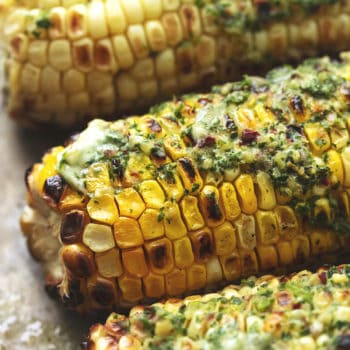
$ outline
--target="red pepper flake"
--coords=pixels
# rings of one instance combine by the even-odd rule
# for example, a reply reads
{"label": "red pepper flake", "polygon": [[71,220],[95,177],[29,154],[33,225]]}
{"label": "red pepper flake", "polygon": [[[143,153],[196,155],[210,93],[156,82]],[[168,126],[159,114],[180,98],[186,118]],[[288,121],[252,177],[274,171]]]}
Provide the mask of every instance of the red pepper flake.
{"label": "red pepper flake", "polygon": [[297,302],[299,303],[294,303],[293,305],[293,309],[301,309],[302,306],[301,302]]}
{"label": "red pepper flake", "polygon": [[249,129],[248,129],[243,130],[243,131],[241,139],[242,139],[242,144],[249,144],[255,141],[256,141],[257,137],[260,135],[257,131]]}
{"label": "red pepper flake", "polygon": [[212,136],[207,136],[206,138],[202,139],[199,140],[197,144],[198,148],[210,147],[214,145],[215,145],[215,138]]}
{"label": "red pepper flake", "polygon": [[320,272],[318,275],[319,278],[322,284],[326,284],[327,282],[327,276],[326,272]]}

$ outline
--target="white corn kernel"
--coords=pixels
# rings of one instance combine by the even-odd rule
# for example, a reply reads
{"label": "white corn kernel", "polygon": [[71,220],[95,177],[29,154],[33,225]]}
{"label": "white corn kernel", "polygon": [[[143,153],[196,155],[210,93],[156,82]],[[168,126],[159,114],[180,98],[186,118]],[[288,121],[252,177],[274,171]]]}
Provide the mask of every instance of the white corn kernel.
{"label": "white corn kernel", "polygon": [[149,55],[149,51],[145,33],[143,26],[138,24],[134,24],[136,25],[131,25],[128,27],[127,34],[132,50],[136,57],[137,58],[144,58],[148,56]]}
{"label": "white corn kernel", "polygon": [[63,38],[66,36],[67,30],[67,22],[66,20],[67,16],[66,9],[62,7],[55,7],[50,10],[49,16],[50,26],[48,30],[49,36],[52,39],[58,39]]}
{"label": "white corn kernel", "polygon": [[179,8],[180,4],[180,0],[162,0],[163,6],[164,11],[175,11]]}
{"label": "white corn kernel", "polygon": [[200,38],[198,43],[196,46],[196,53],[197,61],[200,67],[207,67],[212,65],[215,63],[216,53],[216,45],[215,41],[212,37],[204,35]]}
{"label": "white corn kernel", "polygon": [[94,1],[89,4],[88,11],[88,24],[89,32],[91,36],[92,39],[100,39],[106,37],[108,34],[108,30],[106,21],[105,10],[103,2],[100,2]]}
{"label": "white corn kernel", "polygon": [[125,99],[128,100],[136,100],[138,96],[138,87],[136,82],[129,74],[123,73],[118,76],[116,82],[117,86],[118,94],[121,100]]}
{"label": "white corn kernel", "polygon": [[[46,108],[50,111],[55,111],[53,112],[58,114],[57,115],[62,117],[62,113],[66,110],[67,102],[66,95],[62,93],[57,93],[55,94],[51,94],[47,96],[46,104]],[[66,117],[66,115],[64,115],[64,120]]]}
{"label": "white corn kernel", "polygon": [[153,59],[149,58],[148,58],[137,61],[131,71],[131,74],[136,80],[143,81],[152,77],[154,77],[155,73],[154,63]]}
{"label": "white corn kernel", "polygon": [[42,69],[41,76],[41,82],[40,86],[41,91],[45,92],[56,93],[60,91],[60,72],[59,72],[51,67],[47,66]]}
{"label": "white corn kernel", "polygon": [[146,21],[145,29],[147,37],[150,47],[152,51],[160,51],[164,49],[167,45],[165,32],[163,27],[159,21],[148,21],[147,23]]}
{"label": "white corn kernel", "polygon": [[143,7],[145,18],[146,20],[153,19],[157,19],[161,16],[162,12],[162,4],[161,0],[141,0],[142,5]]}
{"label": "white corn kernel", "polygon": [[167,77],[171,77],[175,76],[175,57],[173,49],[166,49],[158,54],[155,59],[156,73],[156,74],[159,78],[163,79]]}
{"label": "white corn kernel", "polygon": [[106,0],[105,5],[105,11],[108,25],[110,33],[113,34],[120,34],[124,32],[127,26],[127,24],[125,16],[119,2],[118,2],[114,0]]}
{"label": "white corn kernel", "polygon": [[37,66],[42,67],[46,65],[47,63],[47,53],[48,41],[46,40],[35,40],[30,43],[30,44],[28,48],[28,58],[31,63]]}
{"label": "white corn kernel", "polygon": [[111,249],[115,247],[115,243],[111,227],[104,225],[89,223],[85,228],[83,235],[83,243],[89,247],[92,251],[97,253],[104,252]]}
{"label": "white corn kernel", "polygon": [[127,19],[127,22],[130,24],[142,23],[144,20],[144,14],[142,6],[140,0],[120,0],[122,6]]}
{"label": "white corn kernel", "polygon": [[85,5],[74,5],[67,10],[67,32],[68,36],[70,39],[75,40],[83,37],[87,35],[87,10]]}
{"label": "white corn kernel", "polygon": [[107,86],[102,90],[97,93],[93,96],[93,101],[98,107],[98,111],[99,109],[100,113],[108,115],[114,112],[116,107],[116,103],[115,92],[114,86]]}
{"label": "white corn kernel", "polygon": [[11,40],[14,36],[25,31],[26,17],[28,14],[27,10],[19,8],[10,13],[6,18],[5,21],[3,28],[4,30],[4,35],[7,40]]}
{"label": "white corn kernel", "polygon": [[116,57],[119,65],[121,69],[126,69],[130,67],[134,64],[134,57],[128,42],[125,36],[123,35],[113,36],[112,41],[114,52]]}
{"label": "white corn kernel", "polygon": [[160,91],[163,97],[169,97],[175,94],[179,91],[179,85],[178,81],[176,77],[171,77],[173,78],[170,78],[163,80],[160,81]]}
{"label": "white corn kernel", "polygon": [[28,63],[24,65],[21,75],[21,90],[26,93],[36,93],[39,91],[40,81],[40,69],[29,63]]}
{"label": "white corn kernel", "polygon": [[88,112],[89,110],[89,106],[90,102],[89,95],[88,93],[83,91],[84,92],[80,92],[73,94],[68,95],[68,103],[69,109],[75,112],[84,111]]}
{"label": "white corn kernel", "polygon": [[64,73],[62,82],[63,86],[63,90],[68,93],[75,93],[81,91],[83,91],[85,87],[85,74],[82,73],[75,69],[71,69]]}
{"label": "white corn kernel", "polygon": [[106,72],[102,72],[95,70],[87,74],[87,85],[88,91],[92,92],[97,93],[103,90],[109,86],[113,85],[112,79],[113,79],[112,75]]}
{"label": "white corn kernel", "polygon": [[158,94],[158,83],[156,80],[152,79],[148,79],[145,81],[140,83],[139,88],[140,96],[144,97],[142,98],[150,99],[157,96]]}

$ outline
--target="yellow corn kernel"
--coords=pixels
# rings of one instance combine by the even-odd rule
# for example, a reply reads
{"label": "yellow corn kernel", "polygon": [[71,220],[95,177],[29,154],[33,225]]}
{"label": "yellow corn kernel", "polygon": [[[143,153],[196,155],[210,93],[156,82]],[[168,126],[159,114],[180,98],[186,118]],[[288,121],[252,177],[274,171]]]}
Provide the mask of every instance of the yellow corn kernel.
{"label": "yellow corn kernel", "polygon": [[127,301],[133,303],[137,302],[143,298],[142,286],[142,282],[140,278],[135,278],[124,274],[123,276],[119,277],[118,276],[118,281],[120,289],[122,293],[122,297]]}
{"label": "yellow corn kernel", "polygon": [[187,290],[186,285],[186,271],[175,268],[169,273],[165,275],[165,282],[167,294],[171,296],[177,296],[182,294]]}
{"label": "yellow corn kernel", "polygon": [[159,209],[163,207],[165,202],[165,196],[162,189],[158,183],[159,182],[157,182],[153,180],[146,180],[141,183],[139,187],[139,191],[147,207],[153,208],[155,209]]}
{"label": "yellow corn kernel", "polygon": [[331,127],[330,134],[331,142],[333,147],[337,150],[339,150],[346,146],[349,140],[349,134],[345,124],[343,122],[341,126],[335,126]]}
{"label": "yellow corn kernel", "polygon": [[183,31],[181,23],[178,14],[174,12],[169,12],[171,13],[166,13],[161,17],[162,24],[166,34],[168,44],[171,46],[175,46],[180,43],[183,39]]}
{"label": "yellow corn kernel", "polygon": [[127,23],[125,16],[121,7],[120,3],[113,0],[106,0],[105,3],[105,12],[107,20],[108,27],[111,34],[119,34],[124,33],[125,29],[126,29]]}
{"label": "yellow corn kernel", "polygon": [[206,283],[207,278],[206,274],[206,270],[205,266],[198,264],[193,264],[191,267],[186,270],[187,278],[187,287],[188,291],[197,290],[204,287]]}
{"label": "yellow corn kernel", "polygon": [[115,222],[119,215],[117,207],[115,203],[112,195],[108,194],[100,194],[90,199],[87,205],[87,210],[90,217],[94,220],[111,225]]}
{"label": "yellow corn kernel", "polygon": [[184,30],[185,30],[185,36],[188,38],[194,38],[192,37],[200,38],[201,34],[201,20],[198,7],[194,5],[183,5],[180,9],[180,16]]}
{"label": "yellow corn kernel", "polygon": [[348,306],[339,306],[336,308],[335,315],[335,320],[339,321],[340,322],[346,322],[346,323],[350,322],[350,307]]}
{"label": "yellow corn kernel", "polygon": [[99,163],[95,163],[90,166],[88,170],[88,172],[86,176],[86,188],[89,193],[94,193],[99,189],[111,188],[112,187],[108,170],[106,163],[100,162]]}
{"label": "yellow corn kernel", "polygon": [[321,198],[317,200],[316,199],[314,206],[314,217],[316,218],[325,219],[328,221],[326,222],[331,222],[333,218],[329,200],[325,198]]}
{"label": "yellow corn kernel", "polygon": [[322,230],[313,230],[310,235],[311,255],[316,256],[324,254],[329,250],[329,242],[327,232],[326,232]]}
{"label": "yellow corn kernel", "polygon": [[[136,80],[141,83],[146,83],[145,79],[150,79],[155,76],[154,75],[155,69],[153,59],[149,58],[143,58],[145,59],[140,59],[138,60],[130,71],[130,72],[132,76]],[[141,121],[142,119],[138,121],[140,122]],[[140,127],[142,124],[140,123]],[[148,126],[147,129],[149,129]]]}
{"label": "yellow corn kernel", "polygon": [[142,5],[140,1],[138,0],[121,0],[121,4],[127,19],[128,24],[142,23],[144,20],[144,13]]}
{"label": "yellow corn kernel", "polygon": [[164,319],[163,320],[159,320],[156,324],[154,334],[155,332],[155,336],[158,336],[163,337],[168,336],[173,332],[174,328],[170,320]]}
{"label": "yellow corn kernel", "polygon": [[182,185],[181,181],[178,175],[176,174],[172,174],[171,177],[172,177],[170,180],[166,178],[162,178],[162,176],[159,176],[158,180],[165,192],[167,196],[170,200],[174,200],[177,202],[181,199],[184,193],[184,189]]}
{"label": "yellow corn kernel", "polygon": [[71,51],[70,44],[67,40],[62,39],[58,39],[51,42],[50,42],[48,50],[48,59],[51,66],[56,69],[60,71],[65,71],[72,67]]}
{"label": "yellow corn kernel", "polygon": [[326,234],[328,243],[328,251],[330,252],[334,252],[338,251],[341,247],[339,236],[339,234],[329,230],[327,230],[325,234]]}
{"label": "yellow corn kernel", "polygon": [[310,243],[307,237],[300,235],[296,236],[291,242],[293,251],[294,258],[297,264],[301,264],[305,262],[310,256]]}
{"label": "yellow corn kernel", "polygon": [[154,177],[153,171],[154,171],[153,165],[151,161],[149,156],[142,152],[143,153],[134,153],[132,158],[130,158],[125,172],[124,177],[125,182],[129,185],[136,185],[140,183],[140,181],[148,180]]}
{"label": "yellow corn kernel", "polygon": [[77,4],[72,6],[67,9],[67,33],[69,38],[73,40],[79,39],[87,35],[87,7],[81,4]]}
{"label": "yellow corn kernel", "polygon": [[255,221],[253,216],[249,215],[242,214],[239,219],[234,222],[234,224],[236,229],[238,241],[238,245],[239,247],[244,249],[251,250],[255,248],[256,244],[256,234]]}
{"label": "yellow corn kernel", "polygon": [[258,245],[257,248],[257,252],[260,264],[260,266],[261,270],[265,271],[279,266],[279,264],[277,252],[274,246],[272,245]]}
{"label": "yellow corn kernel", "polygon": [[343,162],[344,176],[344,186],[349,187],[350,187],[350,147],[345,147],[341,154],[342,162]]}
{"label": "yellow corn kernel", "polygon": [[203,227],[205,223],[201,214],[198,207],[198,201],[196,197],[188,195],[184,197],[180,203],[181,211],[188,229],[190,231],[197,230]]}
{"label": "yellow corn kernel", "polygon": [[167,45],[165,32],[163,27],[159,20],[154,20],[146,22],[145,27],[146,34],[151,50],[155,52],[161,51],[165,49]]}
{"label": "yellow corn kernel", "polygon": [[160,17],[162,12],[162,4],[161,0],[141,0],[142,3],[145,16],[146,19],[156,19]]}
{"label": "yellow corn kernel", "polygon": [[199,200],[200,207],[204,217],[209,227],[215,227],[223,223],[225,219],[224,212],[221,204],[219,198],[219,192],[216,186],[206,185],[200,193]]}
{"label": "yellow corn kernel", "polygon": [[184,156],[185,154],[185,145],[184,143],[178,135],[170,135],[165,138],[164,143],[164,148],[166,152],[171,158],[172,160],[176,160]]}
{"label": "yellow corn kernel", "polygon": [[270,123],[275,121],[275,118],[272,112],[271,111],[266,109],[262,103],[258,103],[254,109],[257,117],[262,126],[263,126]]}
{"label": "yellow corn kernel", "polygon": [[242,275],[244,276],[248,276],[256,274],[259,270],[259,267],[256,255],[254,250],[240,250],[239,252],[241,263]]}
{"label": "yellow corn kernel", "polygon": [[[162,79],[164,81],[165,78],[171,78],[175,76],[176,65],[175,64],[175,59],[174,50],[170,49],[166,49],[161,52],[159,52],[155,59],[156,75]],[[182,140],[176,135],[172,135],[171,135],[167,138],[172,138],[172,136],[176,139]],[[175,159],[185,156],[185,152],[184,152],[176,158]],[[167,141],[166,140],[168,139],[165,139],[164,146]]]}
{"label": "yellow corn kernel", "polygon": [[276,198],[274,188],[272,184],[270,176],[266,173],[261,171],[259,171],[256,176],[256,185],[257,191],[258,207],[261,209],[265,210],[269,210],[273,209],[276,205]]}
{"label": "yellow corn kernel", "polygon": [[257,233],[258,241],[264,244],[271,244],[275,243],[279,240],[278,227],[276,216],[275,216],[273,211],[264,211],[258,210],[255,215],[257,224]]}
{"label": "yellow corn kernel", "polygon": [[236,250],[228,255],[224,255],[219,257],[225,279],[228,281],[232,281],[238,279],[241,275],[241,260],[240,256]]}
{"label": "yellow corn kernel", "polygon": [[316,155],[320,155],[331,147],[331,141],[329,136],[325,128],[324,128],[318,123],[308,123],[304,125],[304,130],[307,137],[310,143],[311,148],[314,154]]}
{"label": "yellow corn kernel", "polygon": [[145,32],[142,25],[140,24],[133,24],[135,25],[130,25],[127,30],[127,37],[129,42],[131,46],[131,48],[134,54],[137,59],[147,58],[149,54],[149,50]]}
{"label": "yellow corn kernel", "polygon": [[293,209],[287,206],[277,206],[274,211],[275,212],[279,230],[279,232],[282,238],[289,240],[296,236],[297,235],[299,231],[299,227],[298,222]]}
{"label": "yellow corn kernel", "polygon": [[89,31],[92,39],[98,39],[106,37],[108,34],[108,30],[107,26],[106,19],[104,4],[101,2],[91,2],[88,7],[88,17],[87,15]]}
{"label": "yellow corn kernel", "polygon": [[182,219],[181,214],[179,208],[177,204],[170,201],[166,201],[164,205],[163,214],[164,212],[164,217],[163,221],[164,223],[165,233],[168,238],[172,240],[180,238],[186,235],[187,231],[186,227]]}
{"label": "yellow corn kernel", "polygon": [[342,162],[340,154],[337,151],[333,150],[329,150],[327,153],[326,161],[327,165],[330,169],[330,170],[333,176],[334,175],[341,185],[344,183],[344,171]]}
{"label": "yellow corn kernel", "polygon": [[193,164],[192,160],[188,158],[180,158],[177,162],[177,170],[182,180],[185,189],[190,193],[198,193],[202,187],[203,183],[203,181],[198,171],[198,170]]}
{"label": "yellow corn kernel", "polygon": [[239,201],[241,205],[241,209],[243,213],[248,214],[254,214],[257,210],[257,199],[254,191],[254,187],[253,180],[251,176],[247,174],[242,174],[236,179],[235,184]]}
{"label": "yellow corn kernel", "polygon": [[135,219],[124,217],[119,217],[116,221],[114,225],[114,233],[116,241],[119,247],[123,249],[128,248],[139,246],[143,244],[143,237],[138,223]]}
{"label": "yellow corn kernel", "polygon": [[159,274],[165,274],[169,272],[173,269],[174,265],[173,254],[173,250],[172,245],[170,240],[166,238],[162,238],[145,244],[147,254],[151,269],[154,273]]}
{"label": "yellow corn kernel", "polygon": [[176,266],[180,268],[180,269],[188,267],[192,265],[194,261],[194,257],[191,242],[189,238],[188,237],[184,237],[184,238],[177,240],[176,239],[173,243],[174,247],[174,257]]}
{"label": "yellow corn kernel", "polygon": [[115,195],[115,198],[119,207],[120,215],[129,217],[137,219],[145,209],[145,205],[143,201],[137,191],[131,187],[129,187],[120,192]]}
{"label": "yellow corn kernel", "polygon": [[9,47],[11,52],[11,56],[17,60],[22,61],[26,60],[28,55],[29,37],[21,33],[15,36],[9,43]]}
{"label": "yellow corn kernel", "polygon": [[144,252],[142,247],[138,247],[133,249],[123,250],[122,253],[122,260],[124,269],[132,276],[139,277],[145,277],[148,273],[148,268],[145,257]]}
{"label": "yellow corn kernel", "polygon": [[220,262],[218,258],[219,257],[212,257],[212,258],[208,260],[206,264],[207,278],[207,285],[209,286],[213,286],[217,285],[217,283],[221,282],[223,278],[223,274]]}
{"label": "yellow corn kernel", "polygon": [[350,203],[348,194],[345,191],[341,193],[339,200],[340,203],[339,203],[342,209],[342,210],[347,217],[349,217],[350,215]]}
{"label": "yellow corn kernel", "polygon": [[46,40],[34,40],[29,44],[28,49],[28,58],[30,62],[31,63],[36,66],[43,67],[47,64],[47,53],[46,55],[48,45],[48,41]]}
{"label": "yellow corn kernel", "polygon": [[85,209],[87,199],[81,194],[80,194],[69,187],[67,187],[64,192],[60,200],[59,205],[59,210],[62,211],[68,211],[72,209]]}
{"label": "yellow corn kernel", "polygon": [[98,253],[95,255],[95,259],[98,271],[99,272],[101,276],[109,278],[122,276],[123,271],[123,267],[121,263],[120,251],[117,249],[112,249],[103,253]]}
{"label": "yellow corn kernel", "polygon": [[111,227],[104,225],[97,224],[93,223],[89,223],[84,229],[83,238],[83,243],[89,247],[93,251],[97,253],[102,253],[115,247],[115,243],[112,232]]}
{"label": "yellow corn kernel", "polygon": [[144,239],[149,240],[161,237],[164,235],[164,228],[163,221],[161,218],[161,212],[156,209],[152,209],[150,208],[145,210],[139,219],[139,224],[140,224]]}
{"label": "yellow corn kernel", "polygon": [[144,286],[145,293],[146,297],[154,298],[158,298],[162,297],[165,293],[165,284],[164,277],[160,275],[150,273],[145,277],[143,278]]}
{"label": "yellow corn kernel", "polygon": [[276,246],[277,251],[279,260],[281,265],[284,266],[292,265],[294,261],[294,259],[292,247],[290,242],[288,241],[281,241],[277,243]]}
{"label": "yellow corn kernel", "polygon": [[216,252],[217,255],[229,255],[236,247],[236,236],[235,229],[232,225],[232,224],[226,221],[221,225],[213,229],[213,235],[215,244]]}
{"label": "yellow corn kernel", "polygon": [[211,231],[207,228],[206,228],[199,230],[190,234],[190,237],[194,254],[196,261],[205,262],[214,254],[215,247],[214,246],[212,235]]}
{"label": "yellow corn kernel", "polygon": [[231,183],[226,182],[225,181],[220,188],[220,194],[223,204],[225,211],[227,221],[228,220],[233,221],[238,218],[238,217],[241,213],[241,209],[237,198],[236,191],[234,187]]}

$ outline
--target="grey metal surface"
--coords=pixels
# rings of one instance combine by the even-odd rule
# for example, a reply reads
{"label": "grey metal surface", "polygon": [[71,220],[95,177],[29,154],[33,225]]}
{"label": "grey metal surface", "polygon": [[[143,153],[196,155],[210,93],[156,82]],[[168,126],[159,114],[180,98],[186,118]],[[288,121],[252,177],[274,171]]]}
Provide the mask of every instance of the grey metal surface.
{"label": "grey metal surface", "polygon": [[25,193],[24,176],[25,169],[38,160],[47,148],[60,143],[65,139],[67,135],[51,133],[35,132],[28,130],[23,130],[7,117],[4,108],[0,107],[0,350],[34,349],[38,350],[63,349],[79,349],[80,342],[87,333],[88,328],[92,321],[78,316],[64,310],[60,304],[50,299],[44,290],[42,273],[39,265],[31,257],[28,252],[25,239],[21,234],[18,220],[24,204]]}

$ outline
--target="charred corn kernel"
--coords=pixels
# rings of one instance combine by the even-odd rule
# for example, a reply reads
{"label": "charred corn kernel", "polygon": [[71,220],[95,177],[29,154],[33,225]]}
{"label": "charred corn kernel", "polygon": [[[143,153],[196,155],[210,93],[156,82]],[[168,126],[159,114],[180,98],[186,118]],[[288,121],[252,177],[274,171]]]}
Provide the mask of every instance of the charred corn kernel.
{"label": "charred corn kernel", "polygon": [[287,266],[293,264],[294,260],[293,251],[291,245],[292,244],[288,241],[281,241],[276,244],[276,249],[278,254],[278,258],[282,266]]}
{"label": "charred corn kernel", "polygon": [[241,250],[239,252],[241,263],[242,275],[247,276],[255,274],[258,270],[259,268],[258,261],[254,250],[251,251]]}
{"label": "charred corn kernel", "polygon": [[212,257],[214,258],[209,259],[206,264],[207,278],[207,284],[210,286],[214,286],[218,283],[223,280],[223,274],[220,262],[218,258],[216,257]]}
{"label": "charred corn kernel", "polygon": [[279,240],[279,236],[277,220],[275,215],[273,211],[264,211],[258,210],[255,215],[257,226],[257,237],[259,242],[266,245],[275,243]]}
{"label": "charred corn kernel", "polygon": [[94,67],[94,57],[93,53],[94,49],[94,44],[92,40],[88,38],[84,38],[73,42],[72,47],[72,54],[75,65],[79,71],[84,72],[86,73],[91,71]]}
{"label": "charred corn kernel", "polygon": [[145,240],[150,240],[156,238],[162,237],[164,234],[164,227],[162,217],[162,212],[155,209],[146,209],[143,213],[139,219],[139,223]]}
{"label": "charred corn kernel", "polygon": [[231,281],[235,280],[241,276],[242,269],[241,266],[241,260],[239,255],[237,251],[234,251],[228,255],[224,255],[219,257],[225,279],[228,281]]}
{"label": "charred corn kernel", "polygon": [[66,9],[61,7],[56,7],[52,8],[49,14],[49,20],[51,24],[48,30],[49,36],[52,39],[56,39],[65,37],[67,32],[67,21],[66,23],[67,14]]}
{"label": "charred corn kernel", "polygon": [[184,189],[182,185],[181,181],[178,175],[173,175],[171,180],[169,181],[168,179],[164,178],[159,178],[159,182],[164,190],[164,191],[166,195],[170,200],[174,200],[178,203],[182,197],[184,193]]}
{"label": "charred corn kernel", "polygon": [[95,255],[95,259],[98,271],[99,272],[101,276],[108,278],[117,277],[121,276],[123,272],[123,266],[121,262],[120,251],[117,249],[112,249],[103,253],[98,253]]}
{"label": "charred corn kernel", "polygon": [[314,256],[323,254],[328,251],[328,249],[329,243],[327,233],[321,230],[315,230],[310,234],[310,238],[311,254]]}
{"label": "charred corn kernel", "polygon": [[84,278],[92,275],[95,270],[95,266],[92,252],[81,244],[70,244],[63,247],[61,252],[62,260],[64,265],[69,271],[71,273],[76,276]]}
{"label": "charred corn kernel", "polygon": [[186,235],[187,231],[186,227],[182,219],[181,214],[179,208],[177,204],[170,201],[164,202],[163,212],[164,216],[163,221],[164,222],[165,234],[168,238],[172,240],[180,238]]}
{"label": "charred corn kernel", "polygon": [[235,228],[236,228],[237,236],[238,247],[245,249],[254,249],[256,245],[256,230],[254,216],[242,214],[239,218],[239,219],[234,222]]}
{"label": "charred corn kernel", "polygon": [[[100,39],[95,43],[94,52],[94,61],[97,69],[104,71],[112,72],[113,73],[118,71],[119,67],[117,62],[114,57],[114,54],[112,42],[110,39]],[[114,93],[113,95],[113,103],[114,101]]]}
{"label": "charred corn kernel", "polygon": [[120,215],[129,217],[137,219],[145,209],[145,205],[143,201],[137,191],[131,187],[129,187],[120,192],[115,195],[115,198],[119,208]]}
{"label": "charred corn kernel", "polygon": [[292,208],[285,206],[277,206],[274,211],[275,212],[278,225],[278,230],[281,236],[285,239],[289,240],[293,238],[294,236],[298,234],[299,230],[298,221],[296,217],[295,213]]}
{"label": "charred corn kernel", "polygon": [[89,193],[94,193],[98,190],[101,190],[107,188],[112,188],[109,174],[108,169],[105,163],[99,162],[101,163],[95,163],[89,167],[89,169],[86,178],[86,188]]}
{"label": "charred corn kernel", "polygon": [[145,294],[148,297],[155,298],[159,298],[165,294],[165,286],[164,277],[160,275],[159,275],[151,273],[144,277],[143,279]]}
{"label": "charred corn kernel", "polygon": [[265,210],[269,210],[273,209],[276,205],[276,198],[274,189],[271,180],[270,176],[266,173],[265,172],[259,171],[256,176],[256,182],[258,206],[261,209]]}
{"label": "charred corn kernel", "polygon": [[254,191],[254,187],[253,180],[251,176],[247,174],[242,174],[236,179],[235,184],[236,189],[242,212],[246,214],[254,214],[257,210],[257,199]]}
{"label": "charred corn kernel", "polygon": [[166,34],[167,40],[170,46],[174,46],[178,44],[183,40],[184,34],[179,15],[176,13],[169,12],[171,13],[166,13],[162,16],[161,20]]}
{"label": "charred corn kernel", "polygon": [[176,266],[180,268],[180,269],[188,267],[192,265],[194,261],[194,256],[190,239],[188,237],[184,237],[184,238],[176,240],[173,242],[174,248],[174,257]]}
{"label": "charred corn kernel", "polygon": [[291,242],[295,261],[298,263],[302,263],[305,262],[310,255],[310,243],[307,237],[306,237],[299,235],[298,236],[294,238]]}
{"label": "charred corn kernel", "polygon": [[190,234],[190,237],[195,258],[196,261],[205,262],[209,259],[208,258],[212,256],[214,252],[214,245],[211,231],[209,229],[205,228],[204,229],[194,232]]}
{"label": "charred corn kernel", "polygon": [[173,248],[170,240],[166,238],[162,238],[145,244],[145,247],[150,265],[152,271],[157,274],[165,274],[169,272],[173,269],[174,265],[173,252]]}
{"label": "charred corn kernel", "polygon": [[92,223],[89,223],[85,228],[83,235],[83,243],[89,247],[93,251],[97,253],[103,252],[108,250],[114,248],[115,244],[111,228],[109,226]]}
{"label": "charred corn kernel", "polygon": [[274,246],[272,245],[264,246],[266,245],[258,245],[257,248],[257,253],[259,261],[259,265],[261,269],[266,271],[267,270],[271,269],[276,268],[278,267],[279,263],[277,252]]}
{"label": "charred corn kernel", "polygon": [[220,256],[223,255],[227,255],[231,253],[236,247],[236,236],[235,229],[230,222],[226,222],[221,225],[213,229],[213,236],[215,244],[216,254]]}
{"label": "charred corn kernel", "polygon": [[200,207],[207,224],[210,227],[215,227],[223,223],[225,218],[224,213],[219,197],[219,192],[217,188],[213,186],[207,185],[202,190],[200,193],[199,200]]}
{"label": "charred corn kernel", "polygon": [[326,130],[318,124],[312,123],[308,123],[304,125],[304,130],[309,141],[312,149],[313,151],[316,155],[320,155],[331,147],[331,141],[329,136]]}
{"label": "charred corn kernel", "polygon": [[188,195],[183,198],[180,203],[181,211],[188,229],[190,231],[196,230],[202,228],[205,224],[202,216],[199,210],[198,205],[198,201],[196,197]]}
{"label": "charred corn kernel", "polygon": [[177,162],[177,170],[180,176],[185,189],[190,193],[193,194],[197,193],[201,190],[203,183],[203,181],[199,173],[197,168],[194,165],[191,159],[187,158],[180,158]]}
{"label": "charred corn kernel", "polygon": [[339,183],[342,184],[344,183],[344,171],[342,162],[341,157],[337,151],[333,150],[329,150],[326,155],[327,155],[327,164],[331,171],[331,172],[336,178]]}
{"label": "charred corn kernel", "polygon": [[197,290],[205,286],[207,277],[206,274],[206,270],[205,266],[198,264],[194,264],[186,270],[187,280],[187,287],[188,291]]}
{"label": "charred corn kernel", "polygon": [[193,5],[183,5],[180,9],[180,16],[183,27],[185,32],[185,36],[188,38],[195,37],[199,37],[201,34],[201,21],[200,19],[198,7],[197,7]]}
{"label": "charred corn kernel", "polygon": [[86,36],[88,28],[87,24],[88,22],[87,15],[87,8],[83,5],[77,4],[72,6],[67,9],[67,31],[68,37],[74,40],[79,39]]}
{"label": "charred corn kernel", "polygon": [[141,247],[137,247],[139,248],[135,248],[122,251],[122,256],[123,268],[124,266],[126,272],[132,276],[139,277],[145,277],[148,273],[148,268],[145,257],[143,249]]}
{"label": "charred corn kernel", "polygon": [[180,295],[185,292],[186,288],[186,271],[184,270],[179,269],[175,268],[169,273],[165,275],[165,284],[167,293],[171,296],[173,296]]}
{"label": "charred corn kernel", "polygon": [[165,197],[162,189],[159,184],[155,181],[151,180],[147,180],[147,181],[142,182],[139,187],[139,191],[147,207],[158,209],[163,208],[165,203]]}
{"label": "charred corn kernel", "polygon": [[141,246],[144,242],[142,233],[138,223],[135,219],[120,216],[115,222],[114,225],[114,233],[115,239],[119,247],[123,249],[128,248],[136,247],[137,246]]}
{"label": "charred corn kernel", "polygon": [[98,276],[96,278],[95,276],[88,279],[87,284],[87,288],[88,292],[91,296],[92,303],[97,303],[98,305],[106,308],[110,307],[113,302],[118,299],[118,294],[112,281]]}
{"label": "charred corn kernel", "polygon": [[236,192],[234,186],[230,183],[226,182],[225,181],[220,188],[220,194],[225,212],[226,218],[231,221],[237,219],[241,212],[240,206],[237,197]]}
{"label": "charred corn kernel", "polygon": [[124,274],[120,277],[118,277],[118,282],[121,292],[121,294],[122,298],[129,302],[136,302],[142,299],[143,298],[142,283],[141,279],[139,278],[130,277],[130,276]]}
{"label": "charred corn kernel", "polygon": [[87,205],[87,210],[89,214],[92,219],[106,224],[112,225],[117,219],[119,215],[113,196],[109,194],[101,194],[91,198]]}

